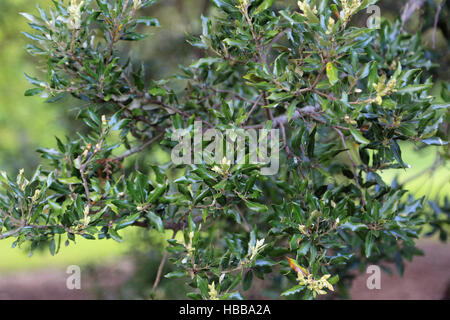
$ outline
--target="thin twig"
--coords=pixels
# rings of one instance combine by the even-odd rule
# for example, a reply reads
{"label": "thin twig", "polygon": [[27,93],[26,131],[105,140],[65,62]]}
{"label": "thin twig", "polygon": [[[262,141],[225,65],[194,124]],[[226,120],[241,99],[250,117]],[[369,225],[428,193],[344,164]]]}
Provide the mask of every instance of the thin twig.
{"label": "thin twig", "polygon": [[[190,118],[192,116],[191,115],[181,110],[166,104],[163,102],[158,100],[147,98],[147,101],[152,104],[158,105],[173,112],[173,113],[177,113],[186,118]],[[214,127],[212,124],[205,120],[197,117],[198,118],[195,118],[204,123],[210,127]]]}
{"label": "thin twig", "polygon": [[166,251],[162,259],[158,268],[157,275],[152,290],[154,294],[160,282],[163,269],[168,258],[168,252]]}
{"label": "thin twig", "polygon": [[144,149],[158,140],[163,137],[164,133],[161,133],[159,134],[153,138],[145,142],[141,145],[135,148],[131,149],[127,151],[121,155],[113,159],[113,161],[120,161],[130,156],[140,152],[144,150]]}
{"label": "thin twig", "polygon": [[[332,128],[339,134],[339,135],[341,139],[344,149],[347,149],[346,150],[348,157],[352,164],[353,169],[354,179],[356,184],[359,188],[361,187],[358,180],[357,169],[357,165],[351,154],[350,150],[348,149],[347,144],[345,140],[345,138],[341,130],[335,127]],[[363,192],[361,196],[362,198],[362,203],[365,207],[365,203],[366,203],[364,194]]]}
{"label": "thin twig", "polygon": [[267,50],[267,48],[270,48],[272,44],[276,43],[279,39],[287,33],[288,33],[292,30],[289,28],[284,30],[283,30],[279,33],[266,45],[264,49]]}
{"label": "thin twig", "polygon": [[261,94],[260,94],[252,107],[243,123],[246,123],[248,120],[251,114],[252,114],[259,104],[259,102],[261,99],[263,95]]}
{"label": "thin twig", "polygon": [[246,232],[250,233],[252,229],[246,219],[244,214],[243,213],[239,208],[240,207],[236,206],[236,210],[237,210],[243,222],[243,226],[246,231]]}
{"label": "thin twig", "polygon": [[[317,110],[313,107],[312,106],[308,106],[303,108],[296,110],[290,120],[294,120],[302,117],[303,116],[310,116],[318,114]],[[288,121],[287,116],[286,114],[273,118],[273,128],[276,128],[287,123]],[[244,127],[246,129],[260,129],[264,127],[265,123],[261,123],[261,124],[252,125]]]}
{"label": "thin twig", "polygon": [[20,233],[20,232],[24,227],[26,225],[22,224],[21,226],[14,230],[1,234],[0,235],[0,240],[13,236],[16,234]]}
{"label": "thin twig", "polygon": [[425,2],[425,0],[409,0],[405,5],[401,15],[401,19],[402,23],[401,27],[401,31],[403,31],[405,26],[407,22],[411,17],[414,13],[416,11],[420,9]]}
{"label": "thin twig", "polygon": [[433,44],[432,45],[433,49],[435,49],[436,36],[438,20],[439,20],[439,16],[443,6],[446,0],[441,0],[434,18],[433,33],[433,41],[432,39]]}

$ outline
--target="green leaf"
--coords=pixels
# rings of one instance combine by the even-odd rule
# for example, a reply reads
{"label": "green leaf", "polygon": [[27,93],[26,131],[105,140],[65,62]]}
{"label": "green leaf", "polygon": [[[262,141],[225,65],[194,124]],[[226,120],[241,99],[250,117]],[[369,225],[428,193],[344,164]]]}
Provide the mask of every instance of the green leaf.
{"label": "green leaf", "polygon": [[58,181],[64,184],[70,185],[71,184],[80,184],[83,182],[77,177],[72,177],[68,178],[62,178],[58,179]]}
{"label": "green leaf", "polygon": [[196,225],[193,219],[192,214],[191,212],[188,217],[188,222],[189,232],[194,232],[196,229]]}
{"label": "green leaf", "polygon": [[165,185],[158,187],[153,190],[150,194],[149,198],[148,199],[148,203],[151,204],[155,203],[165,192],[167,187],[168,186]]}
{"label": "green leaf", "polygon": [[296,101],[292,101],[287,110],[287,119],[289,122],[292,118],[294,114],[296,107],[297,103]]}
{"label": "green leaf", "polygon": [[401,88],[397,90],[397,93],[402,94],[408,93],[410,94],[422,91],[429,89],[434,85],[430,83],[429,84],[411,85]]}
{"label": "green leaf", "polygon": [[178,270],[180,271],[174,271],[166,274],[164,277],[169,279],[178,278],[182,278],[187,276],[186,271]]}
{"label": "green leaf", "polygon": [[421,140],[421,142],[427,145],[431,145],[442,146],[446,145],[449,143],[447,141],[443,141],[441,138],[437,137],[432,137],[434,138],[429,138]]}
{"label": "green leaf", "polygon": [[360,144],[361,144],[365,145],[370,143],[370,141],[363,136],[361,132],[352,127],[349,128],[351,134],[356,141],[357,142]]}
{"label": "green leaf", "polygon": [[35,78],[28,76],[26,73],[24,74],[26,79],[32,84],[36,86],[41,87],[47,84],[45,84],[45,83]]}
{"label": "green leaf", "polygon": [[167,95],[167,91],[166,90],[162,88],[161,88],[156,87],[152,88],[148,91],[150,95],[155,96],[163,96]]}
{"label": "green leaf", "polygon": [[49,246],[49,250],[52,256],[56,255],[55,254],[56,246],[54,237],[50,242]]}
{"label": "green leaf", "polygon": [[253,276],[252,270],[249,270],[245,275],[243,281],[243,290],[246,291],[250,289],[252,284]]}
{"label": "green leaf", "polygon": [[274,0],[264,0],[257,8],[253,13],[254,15],[258,15],[259,14],[265,10],[266,10],[272,6],[274,2]]}
{"label": "green leaf", "polygon": [[42,21],[38,18],[33,15],[32,15],[28,13],[23,12],[19,12],[19,14],[26,18],[28,20],[32,23],[38,25],[42,25]]}
{"label": "green leaf", "polygon": [[309,135],[307,145],[307,154],[310,159],[314,157],[315,145],[315,138],[317,130],[317,126],[316,125]]}
{"label": "green leaf", "polygon": [[217,8],[224,9],[228,11],[236,11],[235,7],[228,2],[230,1],[224,0],[210,0]]}
{"label": "green leaf", "polygon": [[206,182],[210,182],[211,183],[216,181],[213,175],[207,170],[203,167],[198,167],[191,172],[194,172],[196,174]]}
{"label": "green leaf", "polygon": [[164,226],[161,217],[155,214],[154,212],[150,211],[147,214],[147,216],[152,225],[154,226],[157,231],[161,233],[164,232]]}
{"label": "green leaf", "polygon": [[160,184],[164,183],[166,178],[165,173],[159,166],[152,165],[151,167],[156,177],[156,182]]}
{"label": "green leaf", "polygon": [[409,166],[403,162],[402,157],[401,150],[398,144],[395,140],[392,140],[391,143],[391,150],[393,153],[394,157],[403,168],[408,168]]}
{"label": "green leaf", "polygon": [[203,299],[201,295],[197,293],[193,292],[188,293],[185,295],[188,295],[186,296],[194,300],[201,300]]}
{"label": "green leaf", "polygon": [[211,190],[208,188],[205,189],[197,195],[196,196],[194,201],[194,205],[198,204],[199,203],[205,198],[210,195],[211,195]]}
{"label": "green leaf", "polygon": [[[316,16],[309,6],[306,7],[306,11],[305,13],[308,20],[311,24],[319,24],[320,22],[319,18]],[[299,16],[301,15],[296,15]]]}
{"label": "green leaf", "polygon": [[339,80],[338,74],[338,70],[333,63],[329,62],[328,62],[326,66],[326,71],[329,82],[332,86],[338,82]]}
{"label": "green leaf", "polygon": [[61,211],[62,207],[57,203],[51,200],[48,200],[48,203],[53,210],[59,213]]}
{"label": "green leaf", "polygon": [[372,61],[370,65],[370,68],[368,82],[368,88],[369,90],[373,90],[374,89],[373,84],[377,84],[378,82],[379,77],[378,74],[378,65],[376,61]]}
{"label": "green leaf", "polygon": [[34,88],[26,90],[24,94],[26,96],[34,96],[39,94],[43,92],[44,90],[44,88],[40,87],[38,88]]}
{"label": "green leaf", "polygon": [[374,243],[374,239],[371,232],[368,232],[366,236],[365,243],[365,253],[367,258],[369,258],[371,255],[372,250]]}
{"label": "green leaf", "polygon": [[208,283],[206,279],[204,279],[199,276],[197,276],[197,286],[200,290],[200,291],[204,298],[205,297],[209,297]]}
{"label": "green leaf", "polygon": [[360,223],[347,222],[339,226],[340,228],[344,229],[348,229],[354,232],[363,229],[368,229],[367,225]]}
{"label": "green leaf", "polygon": [[105,1],[100,0],[96,0],[97,4],[102,11],[106,16],[109,16],[109,11],[108,6],[103,2]]}
{"label": "green leaf", "polygon": [[241,49],[243,49],[247,48],[248,42],[246,41],[235,39],[227,38],[223,40],[223,42],[232,47],[237,47]]}
{"label": "green leaf", "polygon": [[285,92],[281,92],[277,93],[278,92],[273,92],[266,98],[269,100],[273,101],[277,101],[289,99],[293,97],[293,95],[289,93]]}
{"label": "green leaf", "polygon": [[328,279],[328,282],[333,285],[337,283],[338,283],[339,279],[339,275],[336,275]]}
{"label": "green leaf", "polygon": [[225,115],[225,118],[229,123],[232,119],[233,113],[233,110],[229,103],[222,101],[222,108],[221,108],[224,115]]}
{"label": "green leaf", "polygon": [[113,229],[109,229],[108,232],[112,239],[118,242],[122,242],[122,238],[117,231]]}
{"label": "green leaf", "polygon": [[124,34],[121,38],[121,40],[130,41],[138,41],[146,38],[147,36],[148,35],[132,32]]}
{"label": "green leaf", "polygon": [[295,294],[301,292],[304,288],[304,286],[298,285],[295,286],[285,291],[280,295],[283,296],[287,296]]}
{"label": "green leaf", "polygon": [[39,41],[46,41],[47,39],[45,37],[35,33],[36,34],[31,34],[27,32],[22,32],[22,34],[26,36],[28,38],[32,40]]}
{"label": "green leaf", "polygon": [[268,210],[268,207],[265,205],[258,203],[246,200],[245,203],[249,209],[254,211],[257,212],[264,212]]}
{"label": "green leaf", "polygon": [[217,58],[213,58],[209,57],[211,58],[202,58],[200,59],[196,62],[190,65],[191,68],[199,68],[205,66],[210,66],[213,64],[221,61],[221,59]]}
{"label": "green leaf", "polygon": [[138,24],[144,24],[149,27],[153,26],[157,27],[161,27],[160,26],[158,19],[149,17],[138,17],[140,18],[136,18],[135,21]]}
{"label": "green leaf", "polygon": [[106,205],[104,208],[97,213],[91,217],[91,222],[94,222],[101,218],[104,214],[108,208]]}
{"label": "green leaf", "polygon": [[137,213],[127,217],[118,224],[117,225],[115,229],[117,231],[131,225],[140,218],[140,213]]}

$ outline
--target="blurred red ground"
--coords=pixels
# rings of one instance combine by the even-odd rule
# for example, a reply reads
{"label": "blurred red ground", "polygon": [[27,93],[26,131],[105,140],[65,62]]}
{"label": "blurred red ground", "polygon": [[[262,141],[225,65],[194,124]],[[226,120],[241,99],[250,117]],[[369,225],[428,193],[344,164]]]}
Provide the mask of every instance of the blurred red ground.
{"label": "blurred red ground", "polygon": [[367,278],[371,275],[361,275],[355,281],[350,292],[353,299],[372,300],[376,300],[385,299],[390,300],[394,299],[411,300],[423,300],[450,299],[448,290],[450,287],[450,245],[428,240],[423,240],[419,243],[419,247],[425,252],[425,256],[416,256],[411,263],[405,264],[405,271],[402,278],[395,271],[394,267],[390,268],[394,271],[393,276],[382,272],[381,285],[381,290],[371,290],[367,289],[366,284]]}

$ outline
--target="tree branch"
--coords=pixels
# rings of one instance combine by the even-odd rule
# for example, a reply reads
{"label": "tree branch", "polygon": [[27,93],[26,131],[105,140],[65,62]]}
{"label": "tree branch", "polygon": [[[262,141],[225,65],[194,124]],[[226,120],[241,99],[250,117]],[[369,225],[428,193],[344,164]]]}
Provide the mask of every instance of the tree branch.
{"label": "tree branch", "polygon": [[161,133],[159,134],[153,138],[145,142],[141,145],[127,151],[121,155],[113,159],[113,161],[121,161],[126,158],[142,151],[147,147],[155,142],[164,136],[164,133]]}
{"label": "tree branch", "polygon": [[168,256],[168,252],[166,251],[162,259],[158,268],[157,274],[152,290],[154,294],[160,282],[161,277],[163,269],[167,260]]}
{"label": "tree branch", "polygon": [[[318,111],[315,107],[309,106],[306,107],[302,108],[295,111],[291,119],[289,120],[294,120],[302,117],[305,116],[318,115]],[[287,114],[273,118],[273,127],[276,128],[287,123],[288,123]],[[260,129],[264,127],[265,123],[261,123],[261,124],[246,126],[245,129]]]}
{"label": "tree branch", "polygon": [[0,234],[0,240],[8,238],[15,235],[16,234],[20,233],[25,226],[25,225],[23,222],[22,225],[16,229],[2,234]]}

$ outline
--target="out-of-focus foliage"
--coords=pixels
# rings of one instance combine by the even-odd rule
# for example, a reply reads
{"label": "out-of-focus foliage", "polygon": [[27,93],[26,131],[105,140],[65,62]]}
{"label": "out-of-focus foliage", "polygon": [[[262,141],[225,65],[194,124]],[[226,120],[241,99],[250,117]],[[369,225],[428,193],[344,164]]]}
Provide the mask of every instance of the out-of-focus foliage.
{"label": "out-of-focus foliage", "polygon": [[[166,249],[176,267],[165,278],[185,278],[190,287],[189,298],[241,298],[254,279],[277,274],[277,293],[284,296],[309,298],[334,290],[334,284],[344,295],[351,268],[381,261],[395,261],[400,273],[403,269],[403,261],[420,253],[414,242],[427,222],[444,237],[449,214],[434,204],[434,215],[430,214],[424,199],[415,199],[397,183],[387,185],[379,174],[382,170],[406,168],[399,143],[405,141],[438,148],[443,156],[447,156],[445,119],[449,101],[447,85],[443,85],[437,98],[430,94],[433,84],[428,72],[433,66],[421,44],[420,36],[402,33],[401,22],[383,20],[379,30],[350,27],[350,17],[376,1],[300,2],[300,10],[286,9],[275,1],[215,0],[212,18],[200,17],[201,35],[189,38],[196,61],[181,68],[176,79],[161,80],[151,73],[165,74],[174,62],[182,62],[186,57],[153,64],[162,58],[146,61],[138,49],[131,54],[135,59],[128,60],[129,42],[145,39],[142,27],[157,27],[161,24],[154,18],[141,15],[154,1],[71,1],[70,6],[57,1],[51,12],[40,9],[36,15],[23,14],[33,30],[25,35],[34,41],[28,47],[29,52],[36,56],[45,73],[26,77],[33,86],[25,94],[30,96],[48,94],[50,103],[69,96],[80,101],[77,118],[86,125],[70,138],[57,140],[56,148],[39,150],[46,162],[28,180],[22,171],[14,180],[2,174],[1,219],[1,238],[16,237],[16,245],[31,243],[33,249],[47,242],[52,254],[58,253],[66,238],[72,242],[77,235],[91,240],[110,238],[121,241],[119,230],[132,226],[152,228],[161,233],[170,230],[180,235],[170,240]],[[195,119],[220,130],[244,128],[277,128],[283,132],[281,168],[276,176],[262,176],[255,165],[232,165],[225,161],[213,164],[148,166],[129,167],[126,158],[147,153],[145,148],[156,142],[170,151],[170,132],[182,127],[193,133]],[[150,52],[165,51],[168,39],[158,39]]]}
{"label": "out-of-focus foliage", "polygon": [[24,30],[28,24],[18,14],[30,1],[22,0],[6,0],[0,2],[0,57],[1,61],[0,68],[0,134],[1,138],[0,149],[0,163],[4,170],[16,171],[20,168],[30,168],[37,165],[38,157],[35,151],[39,145],[53,145],[55,135],[63,135],[62,123],[57,120],[59,113],[56,106],[45,104],[38,97],[32,98],[25,98],[23,93],[29,84],[23,76],[23,72],[30,72],[35,69],[32,64],[33,61],[25,51],[26,39],[18,30]]}
{"label": "out-of-focus foliage", "polygon": [[[28,83],[24,77],[24,73],[32,73],[37,71],[33,65],[34,60],[24,49],[27,43],[27,38],[19,31],[25,31],[28,22],[18,14],[27,10],[30,6],[35,7],[38,3],[41,8],[46,8],[53,3],[49,0],[1,0],[0,5],[0,56],[2,63],[0,67],[0,132],[2,139],[0,146],[0,157],[1,169],[13,172],[23,168],[28,172],[39,163],[39,155],[34,151],[41,146],[54,146],[55,136],[60,136],[82,129],[70,120],[73,116],[72,101],[67,99],[57,104],[48,104],[38,97],[25,97],[23,93],[27,90]],[[192,50],[186,41],[188,32],[196,33],[201,27],[197,18],[203,12],[207,12],[210,7],[209,0],[168,0],[157,4],[147,10],[156,12],[163,27],[162,32],[155,33],[153,38],[134,44],[129,43],[122,48],[123,52],[132,52],[132,58],[144,64],[149,71],[147,75],[148,79],[173,74],[178,64],[188,63],[198,54],[198,50]]]}

